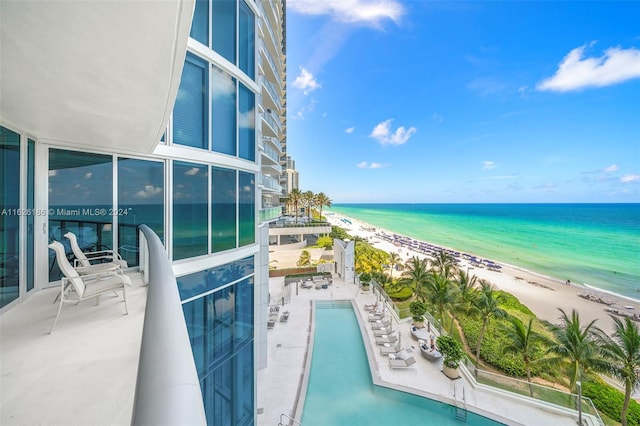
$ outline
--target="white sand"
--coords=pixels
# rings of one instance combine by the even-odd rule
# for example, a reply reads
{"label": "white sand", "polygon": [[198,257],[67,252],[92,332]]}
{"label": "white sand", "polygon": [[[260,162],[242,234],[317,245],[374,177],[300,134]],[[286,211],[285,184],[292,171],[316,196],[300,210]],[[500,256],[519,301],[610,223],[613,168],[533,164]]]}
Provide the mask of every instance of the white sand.
{"label": "white sand", "polygon": [[[580,313],[581,323],[585,325],[593,320],[597,320],[596,325],[609,334],[615,329],[614,324],[605,308],[616,309],[620,312],[640,314],[640,301],[613,295],[597,290],[574,284],[566,285],[565,281],[534,273],[518,267],[500,263],[502,272],[497,272],[482,268],[475,268],[463,261],[462,269],[469,267],[469,273],[490,282],[497,288],[513,294],[539,318],[557,324],[561,315],[558,308],[563,309],[569,316],[573,308]],[[397,247],[392,243],[377,237],[375,233],[382,233],[393,234],[393,232],[382,229],[349,217],[351,225],[340,220],[346,216],[330,213],[327,217],[332,224],[344,228],[352,235],[366,239],[376,247],[390,253],[395,252],[400,254],[404,261],[414,256],[427,257],[404,247]],[[580,297],[579,293],[587,293],[608,302],[613,302],[610,306]],[[473,255],[480,256],[479,252]]]}

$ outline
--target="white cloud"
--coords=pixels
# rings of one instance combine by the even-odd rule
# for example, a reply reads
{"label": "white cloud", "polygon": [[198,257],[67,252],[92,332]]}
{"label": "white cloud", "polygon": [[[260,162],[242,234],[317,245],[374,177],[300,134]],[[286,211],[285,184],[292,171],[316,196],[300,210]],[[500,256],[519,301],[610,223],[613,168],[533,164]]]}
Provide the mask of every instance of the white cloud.
{"label": "white cloud", "polygon": [[318,88],[322,87],[315,79],[314,75],[304,67],[300,66],[300,74],[296,78],[293,83],[293,87],[303,90],[303,93],[306,95]]}
{"label": "white cloud", "polygon": [[490,170],[495,168],[496,166],[494,162],[492,161],[483,161],[482,164],[483,165],[482,168],[484,170]]}
{"label": "white cloud", "polygon": [[91,172],[86,172],[84,176],[85,179],[91,179],[93,175],[93,173]]}
{"label": "white cloud", "polygon": [[48,172],[48,176],[50,177],[53,177],[57,175],[57,170],[51,170]]}
{"label": "white cloud", "polygon": [[194,168],[191,168],[185,172],[185,175],[192,176],[198,174],[199,170],[197,167],[192,167]]}
{"label": "white cloud", "polygon": [[291,0],[287,2],[287,7],[296,12],[307,15],[329,15],[333,20],[348,23],[363,23],[375,26],[379,26],[382,21],[389,20],[398,23],[400,19],[405,13],[404,7],[398,2],[394,0],[336,0],[330,1],[320,0]]}
{"label": "white cloud", "polygon": [[385,167],[387,167],[387,164],[377,163],[379,162],[374,162],[368,163],[367,161],[363,161],[357,164],[358,169],[359,168],[368,169],[377,169]]}
{"label": "white cloud", "polygon": [[610,172],[614,172],[618,170],[620,168],[615,164],[612,165],[603,169],[603,172],[609,173]]}
{"label": "white cloud", "polygon": [[304,119],[305,115],[310,112],[314,112],[316,104],[316,100],[312,98],[307,104],[302,106],[296,113],[295,117],[293,118],[300,119]]}
{"label": "white cloud", "polygon": [[561,92],[571,91],[591,87],[602,87],[612,85],[636,78],[640,78],[640,50],[632,48],[626,50],[619,47],[613,47],[606,50],[601,58],[583,58],[586,45],[571,50],[564,58],[554,76],[546,79],[539,83],[536,88],[541,91],[545,90]]}
{"label": "white cloud", "polygon": [[161,194],[163,190],[162,189],[161,187],[156,187],[153,185],[145,185],[143,190],[139,191],[136,193],[136,197],[141,198],[147,198],[152,197],[155,195]]}
{"label": "white cloud", "polygon": [[412,135],[418,130],[414,126],[407,129],[403,126],[398,127],[393,134],[390,127],[393,120],[391,118],[376,125],[369,136],[375,139],[383,145],[401,145],[407,142]]}
{"label": "white cloud", "polygon": [[351,128],[347,128],[345,131],[345,133],[352,134],[354,132],[355,128],[356,127],[349,127]]}
{"label": "white cloud", "polygon": [[640,175],[625,175],[619,180],[624,183],[640,181]]}

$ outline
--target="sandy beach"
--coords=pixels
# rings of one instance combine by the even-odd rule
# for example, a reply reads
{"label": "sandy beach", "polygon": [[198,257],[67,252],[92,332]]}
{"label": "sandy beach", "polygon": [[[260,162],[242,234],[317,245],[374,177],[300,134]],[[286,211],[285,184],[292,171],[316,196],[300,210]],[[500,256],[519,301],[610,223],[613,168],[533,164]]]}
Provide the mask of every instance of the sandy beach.
{"label": "sandy beach", "polygon": [[[490,282],[497,288],[513,294],[541,319],[557,324],[561,315],[559,307],[569,314],[575,308],[580,314],[581,323],[586,324],[593,320],[597,320],[596,325],[609,334],[614,331],[614,323],[610,316],[609,310],[630,315],[640,315],[640,301],[614,295],[578,284],[572,283],[568,285],[564,280],[538,274],[516,266],[499,263],[502,268],[498,271],[477,267],[462,259],[461,268],[468,269],[469,273]],[[349,217],[347,222],[342,220],[345,216],[337,214],[328,214],[327,218],[332,224],[346,229],[350,234],[367,240],[375,247],[390,253],[396,251],[405,261],[413,256],[429,257],[407,247],[397,246],[379,236],[383,234],[392,234],[394,233]],[[482,253],[468,253],[481,257]],[[588,299],[579,295],[590,297]]]}

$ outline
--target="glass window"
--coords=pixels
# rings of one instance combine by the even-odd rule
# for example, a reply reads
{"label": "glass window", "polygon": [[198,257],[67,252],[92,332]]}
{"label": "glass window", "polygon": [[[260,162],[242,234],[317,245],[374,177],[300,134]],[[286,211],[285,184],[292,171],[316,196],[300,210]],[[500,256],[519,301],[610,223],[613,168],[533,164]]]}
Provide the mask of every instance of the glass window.
{"label": "glass window", "polygon": [[236,281],[236,283],[183,304],[183,308],[195,361],[200,381],[208,424],[243,425],[253,425],[254,401],[253,322],[253,277],[249,276],[254,272],[254,257],[249,257],[242,260],[178,278],[178,285],[181,290],[181,298],[187,288],[200,294]]}
{"label": "glass window", "polygon": [[[112,217],[110,213],[113,207],[113,156],[57,149],[49,149],[49,208],[54,210],[49,216],[49,240],[59,241],[65,246],[67,253],[72,254],[71,248],[64,234],[69,231],[76,235],[80,247],[83,251],[109,249],[113,249]],[[58,280],[61,276],[54,254],[50,249],[50,281]]]}
{"label": "glass window", "polygon": [[208,34],[209,36],[209,4],[208,0],[196,0],[196,3],[193,18],[190,36],[206,46],[209,46]]}
{"label": "glass window", "polygon": [[192,54],[187,53],[180,84],[173,112],[173,143],[204,149],[208,149],[208,132],[207,128],[208,114],[207,106],[208,102],[208,63]]}
{"label": "glass window", "polygon": [[177,278],[177,283],[181,300],[185,300],[210,291],[245,277],[254,273],[254,260],[252,256],[230,263]]}
{"label": "glass window", "polygon": [[232,170],[213,167],[212,170],[211,219],[211,252],[218,252],[236,247],[236,215],[237,211],[236,190],[236,172]]}
{"label": "glass window", "polygon": [[118,158],[118,238],[119,252],[129,266],[139,266],[139,234],[137,230],[138,225],[145,224],[155,231],[162,241],[164,238],[164,163],[161,162],[127,158]]}
{"label": "glass window", "polygon": [[239,91],[239,127],[238,131],[239,145],[239,157],[252,161],[255,161],[255,94],[242,84],[240,84]]}
{"label": "glass window", "polygon": [[173,259],[177,260],[207,254],[208,246],[208,167],[191,163],[179,162],[174,162],[173,169]]}
{"label": "glass window", "polygon": [[19,229],[19,218],[18,211],[20,207],[19,203],[20,171],[20,138],[19,134],[0,126],[0,308],[19,297],[19,246],[20,242]]}
{"label": "glass window", "polygon": [[238,67],[247,74],[250,78],[255,79],[255,18],[253,13],[244,1],[241,1],[239,5],[239,60]]}
{"label": "glass window", "polygon": [[236,64],[236,0],[212,0],[211,4],[212,10],[212,49],[217,52],[233,64]]}
{"label": "glass window", "polygon": [[255,243],[255,174],[244,172],[239,172],[239,246],[251,244]]}
{"label": "glass window", "polygon": [[216,67],[212,67],[212,150],[218,152],[236,156],[236,80],[232,77]]}
{"label": "glass window", "polygon": [[[34,287],[34,215],[28,215],[26,219],[27,221],[27,238],[26,242],[27,246],[26,265],[26,290],[30,292]],[[28,139],[27,146],[27,208],[31,210],[35,208],[34,197],[34,192],[35,152],[35,141]]]}

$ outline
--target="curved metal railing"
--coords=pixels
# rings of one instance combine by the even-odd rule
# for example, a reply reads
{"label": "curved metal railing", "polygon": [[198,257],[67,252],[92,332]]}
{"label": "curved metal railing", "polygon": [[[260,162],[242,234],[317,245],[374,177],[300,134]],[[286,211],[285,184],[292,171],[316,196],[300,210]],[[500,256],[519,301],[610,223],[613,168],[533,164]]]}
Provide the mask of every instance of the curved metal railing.
{"label": "curved metal railing", "polygon": [[175,277],[163,246],[157,235],[148,226],[142,225],[139,228],[142,234],[141,243],[143,272],[149,283],[134,402],[132,421],[132,425],[174,425],[179,424],[206,425],[203,400]]}

